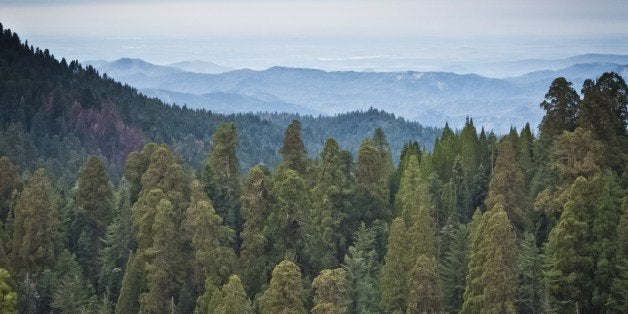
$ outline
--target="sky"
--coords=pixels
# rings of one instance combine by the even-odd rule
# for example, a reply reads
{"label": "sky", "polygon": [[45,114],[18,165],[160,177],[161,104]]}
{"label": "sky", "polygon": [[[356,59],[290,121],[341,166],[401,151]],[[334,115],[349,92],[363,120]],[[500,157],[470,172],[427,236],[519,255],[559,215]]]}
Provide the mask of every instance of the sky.
{"label": "sky", "polygon": [[467,0],[265,0],[153,1],[147,0],[107,1],[85,0],[26,0],[14,1],[0,0],[0,22],[33,44],[50,49],[56,56],[82,60],[112,60],[123,57],[135,57],[162,64],[195,59],[210,61],[234,67],[264,68],[275,65],[314,67],[326,69],[360,69],[369,68],[399,70],[438,67],[448,62],[485,61],[500,61],[533,58],[561,58],[584,53],[608,53],[625,54],[628,50],[628,0],[584,0],[475,1]]}

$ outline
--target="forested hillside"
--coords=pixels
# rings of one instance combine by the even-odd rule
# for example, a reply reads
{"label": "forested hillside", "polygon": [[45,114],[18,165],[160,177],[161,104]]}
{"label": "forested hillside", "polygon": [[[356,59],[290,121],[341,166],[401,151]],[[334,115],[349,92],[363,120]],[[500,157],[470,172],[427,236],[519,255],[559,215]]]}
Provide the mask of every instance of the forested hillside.
{"label": "forested hillside", "polygon": [[[282,114],[225,116],[162,105],[75,63],[58,62],[44,52],[20,44],[16,35],[4,30],[2,38],[2,79],[0,88],[4,143],[0,152],[11,154],[0,159],[0,312],[45,313],[429,313],[452,312],[475,313],[624,313],[628,311],[628,133],[628,88],[620,75],[610,72],[583,83],[581,97],[564,77],[553,80],[540,106],[546,112],[536,135],[529,124],[500,137],[477,128],[469,118],[460,133],[445,126],[429,151],[418,134],[427,131],[416,124],[411,139],[400,148],[391,145],[393,137],[403,138],[397,126],[403,121],[374,110],[329,118],[295,117]],[[242,156],[255,156],[276,135],[281,148],[265,152],[278,160],[277,168],[258,164],[243,172]],[[349,121],[355,119],[373,131],[363,137]],[[39,153],[31,153],[18,138],[28,138]],[[325,137],[323,146],[306,146],[306,142]],[[202,162],[188,157],[202,155]]]}
{"label": "forested hillside", "polygon": [[[164,104],[160,100],[145,97],[132,88],[100,75],[90,65],[85,68],[76,61],[57,60],[48,52],[21,42],[18,35],[2,28],[0,23],[0,155],[7,155],[23,170],[32,171],[40,166],[46,168],[54,180],[73,186],[79,166],[90,155],[100,155],[104,160],[108,173],[116,183],[122,174],[125,159],[129,152],[140,149],[147,142],[167,143],[181,158],[186,165],[198,168],[211,146],[211,136],[220,123],[236,122],[239,139],[237,154],[244,171],[260,162],[274,169],[280,162],[278,151],[281,145],[283,131],[292,119],[302,117],[285,115],[280,113],[223,115],[206,110],[194,110],[184,107]],[[441,129],[421,125],[378,110],[342,114],[332,117],[303,117],[304,142],[312,157],[320,151],[326,138],[331,136],[357,153],[358,146],[355,142],[373,132],[374,128],[381,127],[388,132],[391,145],[395,151],[393,158],[398,161],[398,153],[405,142],[415,139],[430,150]]]}

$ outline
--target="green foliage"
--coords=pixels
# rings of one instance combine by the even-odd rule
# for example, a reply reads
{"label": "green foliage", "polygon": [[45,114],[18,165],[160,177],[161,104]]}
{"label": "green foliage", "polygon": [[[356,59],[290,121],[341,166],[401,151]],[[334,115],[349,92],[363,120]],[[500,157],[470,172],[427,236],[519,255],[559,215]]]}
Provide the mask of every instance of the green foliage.
{"label": "green foliage", "polygon": [[544,291],[542,265],[542,258],[536,244],[536,239],[532,233],[526,233],[523,240],[520,245],[519,255],[517,259],[517,293],[516,304],[519,313],[542,313],[544,299],[543,298]]}
{"label": "green foliage", "polygon": [[145,261],[141,255],[137,255],[132,252],[130,252],[128,261],[126,265],[123,279],[121,285],[119,296],[116,304],[115,311],[116,314],[131,313],[137,313],[139,310],[139,298],[146,285],[145,280]]}
{"label": "green foliage", "polygon": [[468,272],[462,312],[466,313],[487,312],[512,313],[516,311],[515,303],[516,291],[516,235],[513,227],[502,205],[498,203],[489,211],[482,216],[477,210],[473,218],[469,240]]}
{"label": "green foliage", "polygon": [[194,278],[204,279],[205,287],[205,292],[211,292],[222,285],[233,272],[236,265],[236,257],[234,252],[230,246],[234,237],[234,232],[229,227],[222,225],[222,219],[216,213],[210,201],[203,191],[202,186],[199,181],[193,181],[191,188],[191,199],[190,204],[185,213],[185,218],[182,224],[182,228],[190,238],[194,254]]}
{"label": "green foliage", "polygon": [[510,220],[518,231],[524,231],[529,225],[529,207],[526,192],[525,178],[516,160],[512,144],[509,139],[502,141],[499,145],[499,150],[492,178],[489,185],[488,195],[485,201],[486,208],[491,209],[498,204],[502,205]]}
{"label": "green foliage", "polygon": [[240,235],[242,240],[241,249],[239,259],[239,269],[249,295],[255,295],[259,290],[261,286],[267,282],[267,275],[270,271],[268,263],[268,240],[264,233],[264,229],[273,204],[272,191],[272,182],[268,175],[263,167],[258,165],[254,167],[249,171],[249,175],[244,184],[243,192],[241,197],[242,211],[242,215],[244,222],[243,229]]}
{"label": "green foliage", "polygon": [[469,226],[461,224],[448,225],[443,230],[444,235],[447,229],[452,232],[448,235],[449,239],[444,239],[443,242],[447,241],[442,260],[442,269],[443,293],[444,301],[447,311],[452,312],[459,312],[464,301],[465,281],[467,273],[467,239],[469,235]]}
{"label": "green foliage", "polygon": [[348,310],[352,313],[375,313],[379,312],[379,301],[380,297],[379,280],[379,274],[380,264],[377,250],[375,229],[366,228],[364,222],[357,231],[355,235],[355,240],[353,246],[349,247],[348,253],[344,259],[344,267],[347,272],[347,288]]}
{"label": "green foliage", "polygon": [[259,299],[260,313],[264,314],[269,313],[306,313],[304,302],[304,294],[299,267],[289,260],[284,260],[277,265],[273,271],[269,287]]}
{"label": "green foliage", "polygon": [[628,161],[628,135],[626,129],[628,125],[628,87],[622,77],[616,73],[611,72],[602,74],[594,83],[592,80],[586,80],[583,85],[582,91],[584,95],[578,118],[578,125],[594,133],[596,137],[606,144],[605,154],[603,156],[604,163],[620,174]]}
{"label": "green foliage", "polygon": [[101,160],[97,157],[91,156],[82,168],[79,174],[76,191],[76,213],[79,217],[79,221],[85,222],[82,228],[82,232],[86,232],[85,236],[81,235],[86,244],[86,254],[80,254],[81,258],[85,257],[86,261],[83,264],[89,277],[94,283],[99,272],[96,257],[101,247],[101,239],[104,235],[107,227],[111,222],[113,218],[113,212],[112,207],[113,195],[106,172],[105,168]]}
{"label": "green foliage", "polygon": [[228,282],[223,287],[221,291],[222,295],[220,299],[222,301],[216,307],[215,313],[226,314],[247,314],[252,313],[251,303],[246,294],[239,278],[237,275],[230,276]]}
{"label": "green foliage", "polygon": [[318,276],[312,281],[312,288],[315,290],[313,313],[348,313],[347,304],[346,285],[347,275],[345,270],[341,268],[333,269],[334,270],[326,269],[322,270]]}
{"label": "green foliage", "polygon": [[435,258],[428,258],[425,254],[421,254],[417,260],[416,264],[410,273],[408,280],[407,313],[438,313],[443,311],[443,298],[440,281],[437,271],[437,264]]}
{"label": "green foliage", "polygon": [[307,169],[307,157],[305,147],[301,137],[301,124],[299,120],[293,120],[287,128],[285,132],[283,145],[279,151],[283,157],[283,161],[282,166],[288,169],[291,169],[295,171],[300,175],[304,175]]}
{"label": "green foliage", "polygon": [[206,192],[217,210],[218,215],[222,218],[226,225],[230,226],[234,230],[239,231],[241,227],[240,206],[239,201],[240,193],[239,162],[236,153],[238,141],[235,123],[226,123],[220,125],[212,137],[212,149],[205,162],[202,175],[202,181],[205,185]]}
{"label": "green foliage", "polygon": [[19,186],[20,180],[18,170],[8,157],[2,156],[0,159],[0,222],[6,222],[9,212],[13,205]]}
{"label": "green foliage", "polygon": [[29,179],[17,200],[15,208],[15,222],[14,222],[10,257],[12,261],[12,268],[21,278],[27,273],[38,274],[46,267],[51,267],[54,263],[59,244],[57,231],[59,226],[58,213],[58,198],[53,189],[44,169],[38,169]]}
{"label": "green foliage", "polygon": [[10,284],[10,275],[8,271],[4,268],[0,268],[0,312],[5,313],[17,313],[17,295],[14,291]]}
{"label": "green foliage", "polygon": [[269,219],[269,238],[272,242],[271,246],[273,252],[270,262],[280,261],[285,256],[291,257],[299,261],[304,261],[303,250],[304,244],[303,223],[310,206],[308,194],[305,183],[296,171],[289,169],[285,170],[279,170],[274,179],[273,194],[276,200],[276,204],[271,213]]}

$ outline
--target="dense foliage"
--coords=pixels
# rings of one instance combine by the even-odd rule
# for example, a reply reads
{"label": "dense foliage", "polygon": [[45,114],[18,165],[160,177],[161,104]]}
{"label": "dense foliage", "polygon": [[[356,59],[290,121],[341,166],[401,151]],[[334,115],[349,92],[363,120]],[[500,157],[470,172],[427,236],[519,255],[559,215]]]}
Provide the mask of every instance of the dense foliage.
{"label": "dense foliage", "polygon": [[[395,313],[458,312],[541,313],[550,312],[619,313],[628,311],[628,207],[626,162],[628,158],[628,88],[619,74],[607,73],[584,83],[582,99],[562,77],[553,82],[541,106],[547,113],[535,137],[529,124],[502,137],[476,129],[471,118],[459,133],[446,126],[430,151],[426,143],[408,142],[401,149],[389,139],[387,128],[372,127],[372,135],[360,140],[345,135],[352,145],[328,137],[313,159],[306,139],[329,135],[313,133],[347,117],[294,119],[287,124],[280,147],[267,152],[278,160],[274,169],[260,164],[243,173],[243,160],[259,153],[247,146],[255,138],[257,149],[266,149],[265,138],[276,137],[274,124],[253,115],[225,116],[162,105],[74,63],[58,62],[46,53],[20,44],[17,36],[5,30],[2,36],[0,104],[3,126],[0,169],[0,312],[189,313]],[[206,156],[203,162],[192,157],[185,150],[193,148]],[[378,117],[381,113],[371,111],[352,115]],[[180,146],[191,133],[187,148]],[[213,139],[203,145],[209,131]],[[109,114],[113,120],[98,120]],[[125,105],[113,105],[113,98]]]}

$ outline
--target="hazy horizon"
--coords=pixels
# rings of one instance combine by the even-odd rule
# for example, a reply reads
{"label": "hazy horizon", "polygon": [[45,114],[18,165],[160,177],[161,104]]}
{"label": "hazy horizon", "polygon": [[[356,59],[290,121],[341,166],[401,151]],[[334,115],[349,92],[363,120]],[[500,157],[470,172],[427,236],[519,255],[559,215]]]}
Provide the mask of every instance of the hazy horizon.
{"label": "hazy horizon", "polygon": [[308,0],[286,1],[256,1],[244,0],[186,1],[177,4],[146,0],[101,2],[97,1],[60,1],[29,0],[25,1],[0,1],[0,23],[18,33],[31,44],[49,49],[55,56],[83,61],[103,59],[109,61],[124,57],[141,59],[158,64],[167,64],[186,60],[202,60],[236,68],[264,69],[273,66],[307,67],[328,70],[358,70],[371,69],[379,71],[436,70],[464,71],[464,64],[532,59],[558,59],[586,53],[625,54],[628,50],[628,1],[600,1],[482,1],[472,2],[455,0],[439,1],[312,1]]}

